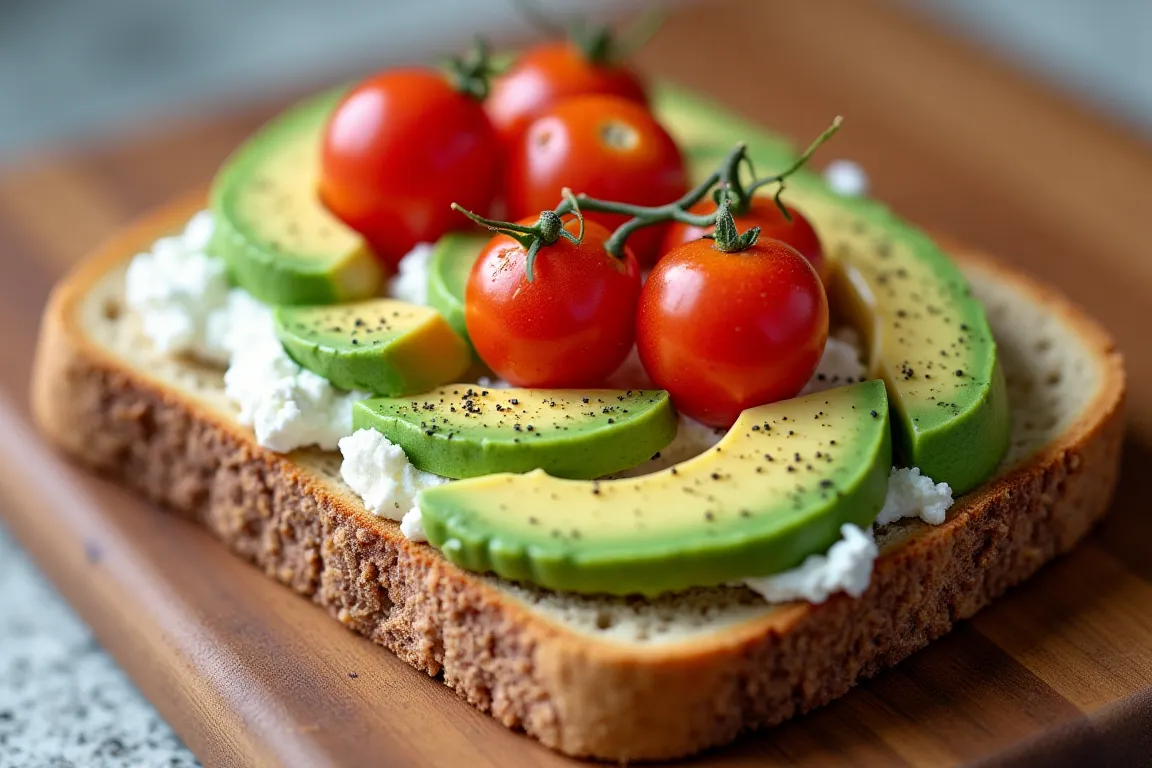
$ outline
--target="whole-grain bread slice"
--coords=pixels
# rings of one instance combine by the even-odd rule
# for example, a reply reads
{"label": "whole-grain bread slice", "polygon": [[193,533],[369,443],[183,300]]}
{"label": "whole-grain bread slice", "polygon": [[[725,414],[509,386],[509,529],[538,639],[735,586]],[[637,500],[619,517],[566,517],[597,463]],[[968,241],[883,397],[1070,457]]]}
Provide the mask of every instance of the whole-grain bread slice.
{"label": "whole-grain bread slice", "polygon": [[123,277],[128,258],[161,235],[175,231],[204,201],[197,193],[129,227],[57,286],[46,310],[32,389],[35,414],[44,433],[74,458],[207,527],[232,550],[429,675],[438,675],[474,707],[566,754],[623,761],[678,757],[730,741],[743,731],[769,726],[837,698],[855,684],[919,649],[1074,545],[1105,511],[1115,484],[1122,433],[1123,366],[1107,334],[1060,296],[1026,278],[956,246],[952,250],[988,309],[1007,373],[1013,416],[1012,450],[996,478],[958,500],[942,526],[906,521],[880,531],[881,552],[869,590],[857,600],[841,594],[820,605],[769,605],[744,588],[700,589],[647,601],[550,593],[462,571],[443,560],[433,548],[405,540],[395,523],[370,515],[339,479],[339,456],[314,450],[279,456],[259,447],[223,395],[221,371],[156,354],[123,302]]}

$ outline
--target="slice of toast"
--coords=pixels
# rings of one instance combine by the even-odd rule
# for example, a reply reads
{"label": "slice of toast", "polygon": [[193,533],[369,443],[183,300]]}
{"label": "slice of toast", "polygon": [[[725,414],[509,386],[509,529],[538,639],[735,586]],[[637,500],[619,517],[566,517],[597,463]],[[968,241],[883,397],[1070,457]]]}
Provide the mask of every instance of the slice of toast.
{"label": "slice of toast", "polygon": [[868,591],[857,600],[840,593],[823,604],[769,605],[747,588],[699,589],[649,600],[555,594],[462,571],[442,559],[434,548],[405,540],[396,523],[370,515],[339,478],[340,455],[315,450],[276,455],[259,447],[223,393],[222,371],[155,353],[124,303],[124,272],[131,255],[177,229],[204,202],[200,193],[162,209],[122,233],[58,285],[46,309],[32,390],[35,414],[44,433],[73,457],[205,526],[236,553],[329,610],[336,618],[457,691],[469,703],[563,753],[621,761],[672,758],[730,741],[743,731],[769,726],[825,703],[928,643],[1079,541],[1106,509],[1116,481],[1122,433],[1123,365],[1111,339],[1091,320],[1052,291],[957,246],[951,249],[987,308],[1000,347],[1013,409],[1011,449],[997,477],[958,500],[940,527],[907,520],[877,531],[882,550]]}

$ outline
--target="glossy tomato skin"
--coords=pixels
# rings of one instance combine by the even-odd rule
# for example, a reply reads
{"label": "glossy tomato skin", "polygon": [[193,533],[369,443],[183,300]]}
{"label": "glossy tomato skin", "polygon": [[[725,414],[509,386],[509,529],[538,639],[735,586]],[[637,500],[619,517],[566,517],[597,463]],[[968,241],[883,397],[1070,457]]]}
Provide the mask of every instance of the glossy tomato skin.
{"label": "glossy tomato skin", "polygon": [[745,409],[795,396],[809,380],[823,352],[828,332],[828,303],[821,281],[812,266],[794,249],[779,241],[763,239],[744,251],[732,255],[715,250],[710,240],[694,240],[667,254],[652,271],[643,288],[637,314],[637,346],[642,363],[656,385],[669,391],[677,410],[695,419],[716,427],[729,427]]}
{"label": "glossy tomato skin", "polygon": [[[734,217],[738,229],[742,232],[754,227],[761,227],[760,239],[770,238],[782,241],[799,251],[813,266],[824,282],[828,276],[828,264],[820,238],[807,218],[792,206],[785,205],[793,219],[788,221],[770,196],[753,197],[747,211]],[[663,244],[663,251],[668,252],[685,243],[699,239],[711,231],[712,227],[699,227],[677,222],[668,227]],[[704,214],[715,211],[716,205],[710,201],[703,201],[692,208],[691,213]]]}
{"label": "glossy tomato skin", "polygon": [[379,258],[391,267],[417,243],[434,241],[449,230],[466,226],[468,221],[449,207],[453,201],[474,212],[485,212],[500,187],[500,153],[498,139],[479,101],[455,90],[441,73],[420,69],[390,70],[363,81],[344,98],[332,115],[323,135],[319,192],[324,203],[339,218],[364,235]]}
{"label": "glossy tomato skin", "polygon": [[[563,187],[597,198],[641,205],[661,205],[677,199],[687,191],[687,179],[683,157],[672,138],[644,106],[617,96],[591,96],[572,97],[555,105],[532,122],[508,152],[505,190],[511,216],[529,217],[559,204]],[[660,225],[639,230],[627,242],[643,267],[655,263],[666,226]],[[588,212],[586,217],[613,229],[627,220],[627,216]]]}
{"label": "glossy tomato skin", "polygon": [[494,126],[504,142],[510,144],[519,137],[535,117],[566,98],[593,94],[618,96],[643,105],[647,105],[647,96],[643,82],[635,72],[626,66],[609,62],[595,62],[571,42],[553,42],[539,45],[524,53],[509,70],[494,81],[485,108]]}
{"label": "glossy tomato skin", "polygon": [[[507,235],[497,235],[489,242],[473,267],[465,292],[465,320],[470,339],[481,359],[499,376],[516,386],[547,388],[592,387],[601,385],[626,357],[634,342],[634,318],[641,284],[639,265],[629,252],[623,260],[608,255],[603,246],[610,233],[595,222],[587,222],[583,243],[576,246],[563,239],[540,250],[534,265],[534,281],[527,281],[525,248]],[[574,234],[579,230],[576,221],[570,219],[564,226]],[[519,222],[531,227],[537,217],[531,217]]]}

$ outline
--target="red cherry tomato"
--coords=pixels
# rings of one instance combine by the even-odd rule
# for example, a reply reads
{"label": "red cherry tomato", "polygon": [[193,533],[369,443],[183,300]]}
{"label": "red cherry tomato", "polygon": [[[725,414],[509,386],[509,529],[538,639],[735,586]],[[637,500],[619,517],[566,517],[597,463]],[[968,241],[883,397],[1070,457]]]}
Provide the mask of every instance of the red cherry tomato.
{"label": "red cherry tomato", "polygon": [[[601,199],[643,205],[663,205],[685,194],[687,182],[683,158],[673,139],[644,106],[616,96],[581,96],[561,101],[532,122],[509,152],[506,173],[507,200],[512,217],[528,217],[559,204],[563,187]],[[665,226],[643,228],[629,238],[628,244],[642,265],[655,263]],[[589,213],[585,216],[612,229],[627,220],[626,215]]]}
{"label": "red cherry tomato", "polygon": [[643,287],[637,315],[637,345],[642,364],[657,386],[668,390],[678,411],[709,425],[728,428],[746,408],[793,397],[803,388],[818,364],[828,335],[828,304],[821,281],[812,266],[796,250],[779,241],[764,238],[740,253],[725,253],[715,249],[710,240],[694,240],[668,253],[655,267]]}
{"label": "red cherry tomato", "polygon": [[[788,222],[772,198],[760,196],[751,198],[748,210],[733,218],[740,232],[755,227],[761,227],[760,239],[769,238],[779,240],[793,247],[811,263],[823,281],[827,278],[828,265],[820,239],[808,219],[791,206],[786,206],[793,220]],[[668,252],[685,243],[697,240],[712,230],[677,222],[670,226],[663,242],[663,251]],[[714,212],[716,207],[712,201],[703,201],[690,209],[693,214],[704,214]]]}
{"label": "red cherry tomato", "polygon": [[499,141],[479,101],[454,89],[443,75],[427,69],[391,70],[364,81],[345,97],[330,119],[323,136],[319,191],[322,200],[336,216],[364,235],[379,258],[391,267],[418,242],[432,242],[451,229],[467,226],[467,221],[449,209],[453,200],[472,210],[485,211],[498,190],[500,169]]}
{"label": "red cherry tomato", "polygon": [[505,142],[510,143],[519,137],[533,119],[563,99],[581,95],[614,95],[642,104],[648,103],[643,84],[638,75],[629,68],[612,62],[596,62],[571,42],[542,43],[528,51],[508,70],[493,82],[491,94],[485,103],[485,108],[495,128]]}
{"label": "red cherry tomato", "polygon": [[[517,386],[545,388],[597,386],[618,367],[633,346],[635,312],[641,284],[638,263],[629,252],[623,260],[610,256],[604,247],[610,231],[593,222],[587,222],[583,242],[577,246],[562,238],[540,249],[534,264],[533,282],[527,280],[526,249],[509,235],[496,235],[486,246],[471,271],[465,294],[465,312],[467,331],[479,356],[496,374]],[[569,218],[564,227],[575,235],[578,231],[578,222]],[[536,216],[519,222],[527,227],[536,224]]]}

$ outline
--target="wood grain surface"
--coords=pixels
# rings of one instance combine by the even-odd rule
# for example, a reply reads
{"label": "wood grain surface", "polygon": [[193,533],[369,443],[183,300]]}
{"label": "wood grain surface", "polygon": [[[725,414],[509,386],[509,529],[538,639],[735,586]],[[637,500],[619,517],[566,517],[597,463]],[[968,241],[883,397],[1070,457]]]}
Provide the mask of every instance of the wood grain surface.
{"label": "wood grain surface", "polygon": [[[704,757],[707,765],[1152,765],[1152,520],[1142,483],[1152,465],[1152,346],[1148,341],[1152,279],[1152,155],[1145,143],[1054,95],[1003,65],[884,2],[839,0],[803,3],[747,0],[703,4],[677,15],[640,58],[646,71],[706,90],[743,113],[794,136],[812,136],[837,112],[848,119],[829,154],[856,158],[871,172],[875,194],[915,221],[962,238],[1061,287],[1110,327],[1127,355],[1130,376],[1129,433],[1121,485],[1111,517],[1085,544],[935,644],[823,710]],[[209,178],[227,151],[280,104],[223,119],[154,127],[102,146],[38,158],[0,177],[0,510],[13,531],[188,744],[210,765],[558,765],[572,763],[496,724],[390,654],[345,630],[320,610],[226,553],[204,533],[70,468],[35,439],[26,412],[28,373],[40,310],[52,282],[96,243],[141,211]]]}

